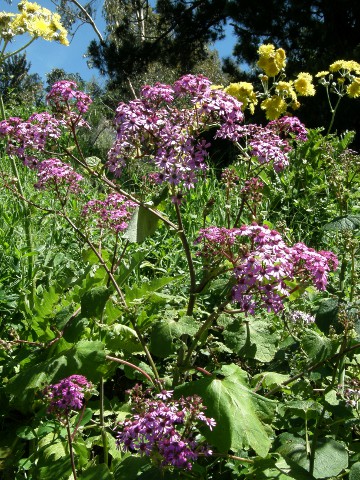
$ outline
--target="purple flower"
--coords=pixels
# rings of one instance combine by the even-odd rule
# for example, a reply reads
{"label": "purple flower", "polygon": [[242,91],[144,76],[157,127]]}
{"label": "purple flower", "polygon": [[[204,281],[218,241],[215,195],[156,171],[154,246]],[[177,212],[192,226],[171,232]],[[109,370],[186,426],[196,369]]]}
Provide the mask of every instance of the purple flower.
{"label": "purple flower", "polygon": [[205,408],[202,404],[200,397],[194,396],[172,401],[172,391],[162,390],[157,396],[156,400],[146,398],[139,387],[135,387],[132,400],[135,404],[132,417],[126,420],[119,427],[117,444],[126,451],[135,452],[148,456],[160,467],[173,467],[190,470],[194,461],[198,458],[199,453],[207,455],[211,455],[211,450],[197,439],[199,434],[198,428],[199,422],[205,424],[211,429],[216,426],[215,419],[205,417],[203,412]]}
{"label": "purple flower", "polygon": [[206,257],[215,257],[224,258],[233,265],[233,273],[237,283],[233,288],[233,300],[239,304],[241,310],[248,314],[254,314],[257,308],[265,308],[276,313],[284,309],[283,300],[290,295],[295,281],[298,285],[307,286],[312,284],[319,290],[325,290],[329,272],[337,268],[338,260],[332,252],[316,251],[299,242],[292,247],[287,246],[278,232],[267,227],[254,224],[239,228],[230,229],[215,227],[211,227],[201,230],[199,236],[195,242],[203,245],[200,254]]}
{"label": "purple flower", "polygon": [[271,121],[266,126],[271,129],[276,133],[283,137],[289,137],[292,133],[297,140],[305,142],[307,139],[307,131],[304,125],[300,121],[297,117],[284,116],[278,119]]}
{"label": "purple flower", "polygon": [[78,183],[84,178],[74,171],[70,165],[64,163],[60,160],[56,158],[51,158],[41,162],[36,166],[38,173],[38,180],[34,187],[40,189],[65,187],[67,191],[74,193],[79,193],[81,189]]}
{"label": "purple flower", "polygon": [[59,383],[50,385],[44,389],[44,394],[49,403],[48,412],[50,413],[67,414],[72,410],[79,410],[83,409],[85,393],[90,390],[91,384],[83,375],[73,375],[72,376],[62,379]]}
{"label": "purple flower", "polygon": [[57,114],[63,115],[70,125],[87,126],[87,123],[82,120],[82,115],[87,112],[89,106],[92,102],[91,98],[85,93],[76,89],[77,85],[74,81],[62,80],[54,84],[46,97],[47,102],[50,104]]}
{"label": "purple flower", "polygon": [[82,213],[83,217],[89,217],[94,216],[98,227],[103,228],[108,228],[118,233],[126,229],[129,221],[133,213],[133,209],[137,206],[134,202],[126,199],[126,197],[118,193],[111,193],[104,201],[98,200],[90,200],[84,207]]}

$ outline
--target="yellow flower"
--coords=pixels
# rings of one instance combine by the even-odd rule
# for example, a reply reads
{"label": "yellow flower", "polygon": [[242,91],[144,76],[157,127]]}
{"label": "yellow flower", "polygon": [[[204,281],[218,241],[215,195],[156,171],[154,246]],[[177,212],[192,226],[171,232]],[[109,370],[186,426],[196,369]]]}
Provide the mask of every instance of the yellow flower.
{"label": "yellow flower", "polygon": [[212,84],[210,87],[211,90],[223,90],[224,88],[224,86],[222,85],[218,85]]}
{"label": "yellow flower", "polygon": [[283,98],[289,98],[295,101],[297,97],[292,85],[291,82],[279,81],[276,85],[275,87],[275,91],[277,95],[281,96]]}
{"label": "yellow flower", "polygon": [[49,10],[35,3],[24,1],[19,3],[18,8],[20,12],[19,14],[15,15],[9,27],[17,34],[27,33],[34,38],[40,37],[48,41],[57,41],[65,45],[69,45],[67,37],[67,32],[61,23],[61,19],[58,14],[54,14]]}
{"label": "yellow flower", "polygon": [[328,75],[330,73],[327,71],[322,71],[318,72],[315,76],[315,77],[320,78]]}
{"label": "yellow flower", "polygon": [[360,74],[360,64],[355,61],[351,60],[348,61],[344,60],[338,60],[330,65],[329,70],[332,72],[337,72],[341,70],[344,70],[348,72],[354,72],[358,74]]}
{"label": "yellow flower", "polygon": [[314,86],[312,82],[312,75],[309,75],[311,74],[305,72],[301,72],[294,81],[294,85],[295,89],[299,95],[307,96],[311,96],[315,95],[315,90]]}
{"label": "yellow flower", "polygon": [[238,99],[243,104],[242,108],[243,112],[246,108],[249,108],[251,114],[254,114],[255,106],[258,102],[254,89],[252,84],[248,82],[240,82],[238,83],[232,83],[223,90],[230,95]]}
{"label": "yellow flower", "polygon": [[270,98],[268,98],[261,103],[261,107],[264,111],[265,109],[266,117],[269,120],[274,120],[280,117],[280,115],[281,115],[286,112],[287,106],[287,105],[284,99],[277,95],[275,95]]}
{"label": "yellow flower", "polygon": [[259,47],[258,51],[259,55],[259,59],[257,64],[267,75],[271,77],[275,76],[285,67],[286,59],[286,55],[284,50],[280,48],[276,50],[273,44],[264,44]]}
{"label": "yellow flower", "polygon": [[359,77],[355,77],[353,81],[347,88],[347,92],[350,98],[356,98],[360,96],[360,79]]}

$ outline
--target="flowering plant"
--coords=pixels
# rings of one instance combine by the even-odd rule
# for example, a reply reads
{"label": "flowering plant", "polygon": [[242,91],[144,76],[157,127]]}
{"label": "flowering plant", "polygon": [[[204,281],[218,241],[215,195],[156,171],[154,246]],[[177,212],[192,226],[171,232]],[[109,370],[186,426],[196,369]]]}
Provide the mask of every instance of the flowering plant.
{"label": "flowering plant", "polygon": [[[5,425],[18,409],[22,423],[28,414],[31,427],[15,425],[11,468],[34,478],[99,478],[118,480],[161,476],[165,478],[273,478],[280,475],[330,479],[356,472],[358,435],[357,360],[359,346],[356,315],[358,238],[356,209],[358,201],[359,156],[348,148],[352,137],[323,136],[286,112],[300,95],[314,95],[313,79],[303,71],[290,82],[285,79],[286,52],[269,44],[258,48],[265,92],[260,95],[245,81],[222,89],[201,75],[186,74],[172,84],[145,85],[135,100],[120,102],[115,112],[113,142],[106,158],[95,158],[81,136],[91,128],[92,99],[71,80],[57,82],[47,96],[48,111],[31,115],[27,120],[11,115],[0,122],[5,167],[0,176],[6,193],[19,202],[24,216],[22,227],[15,223],[3,242],[5,253],[15,232],[24,232],[25,242],[15,249],[14,273],[22,278],[13,309],[14,297],[0,296],[0,307],[9,300],[2,332],[4,386],[1,397],[6,404]],[[246,118],[259,103],[270,121],[261,126]],[[230,152],[226,169],[216,165],[216,151]],[[346,93],[356,97],[356,88],[349,83]],[[342,64],[356,77],[355,64]],[[98,386],[99,398],[94,398],[93,384]],[[8,287],[10,274],[0,280]],[[26,441],[37,448],[24,449]]]}

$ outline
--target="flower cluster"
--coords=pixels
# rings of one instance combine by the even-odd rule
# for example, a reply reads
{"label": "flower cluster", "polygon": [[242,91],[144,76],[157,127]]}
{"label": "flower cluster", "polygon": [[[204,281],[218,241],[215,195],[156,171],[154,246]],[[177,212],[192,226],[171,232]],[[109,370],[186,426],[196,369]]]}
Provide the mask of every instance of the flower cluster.
{"label": "flower cluster", "polygon": [[286,61],[286,56],[285,51],[281,48],[275,49],[274,45],[270,44],[263,44],[258,48],[259,59],[257,63],[258,67],[264,71],[266,75],[271,77],[275,76],[285,67]]}
{"label": "flower cluster", "polygon": [[257,98],[256,93],[252,84],[248,82],[239,82],[237,83],[230,83],[224,90],[227,94],[231,95],[239,100],[242,104],[242,109],[244,112],[247,107],[252,115],[255,111],[255,107],[258,102]]}
{"label": "flower cluster", "polygon": [[291,322],[302,325],[311,324],[315,322],[315,318],[313,315],[297,310],[293,310],[288,312],[288,317]]}
{"label": "flower cluster", "polygon": [[[115,176],[119,176],[130,160],[143,159],[158,170],[151,177],[159,184],[167,181],[172,187],[173,195],[178,194],[181,188],[189,189],[193,187],[200,174],[207,170],[206,160],[208,155],[210,144],[200,136],[209,124],[218,126],[214,137],[237,142],[248,136],[252,155],[261,163],[273,162],[274,168],[278,171],[288,164],[286,157],[289,145],[272,130],[258,126],[244,126],[243,104],[236,98],[225,91],[212,88],[210,81],[203,76],[185,75],[175,82],[173,86],[158,83],[153,86],[143,86],[141,98],[126,103],[120,103],[116,111],[115,123],[117,128],[117,138],[108,155],[107,167]],[[178,108],[179,101],[187,104],[187,108]],[[255,103],[255,97],[247,100]]]}
{"label": "flower cluster", "polygon": [[76,173],[70,165],[64,163],[60,160],[56,158],[51,158],[42,161],[36,166],[38,173],[38,180],[34,187],[39,189],[54,188],[58,191],[60,187],[65,187],[67,193],[68,192],[77,193],[82,191],[78,183],[84,178],[80,174]]}
{"label": "flower cluster", "polygon": [[133,414],[131,418],[120,424],[117,442],[120,447],[127,451],[140,453],[149,457],[160,467],[173,467],[191,470],[193,462],[197,460],[199,454],[206,455],[211,455],[212,451],[199,440],[199,433],[198,426],[202,424],[212,429],[216,424],[214,419],[206,417],[204,413],[205,408],[200,397],[195,395],[177,400],[172,399],[172,391],[164,390],[156,395],[156,399],[145,398],[140,389],[135,387],[137,398],[134,403]]}
{"label": "flower cluster", "polygon": [[254,224],[231,229],[212,227],[201,230],[196,242],[204,244],[201,255],[207,256],[211,255],[226,258],[233,266],[233,272],[236,284],[233,288],[233,301],[237,302],[241,310],[248,314],[255,314],[256,309],[260,307],[277,313],[284,308],[284,299],[290,295],[292,290],[313,284],[319,290],[325,290],[327,283],[327,276],[330,271],[337,269],[338,261],[333,252],[323,251],[317,252],[300,242],[291,247],[287,246],[278,232],[265,226]]}
{"label": "flower cluster", "polygon": [[297,140],[306,142],[307,138],[307,131],[304,125],[297,117],[293,116],[284,116],[275,120],[271,121],[267,124],[267,128],[271,129],[282,138],[287,138],[293,134]]}
{"label": "flower cluster", "polygon": [[30,167],[36,166],[38,162],[38,153],[44,150],[48,140],[58,139],[61,134],[61,128],[62,122],[54,118],[47,112],[33,114],[25,121],[17,117],[11,117],[7,120],[0,121],[0,138],[6,138],[7,142],[6,150],[8,154],[17,156],[23,160],[24,164]]}
{"label": "flower cluster", "polygon": [[[226,134],[237,125],[243,121],[243,115],[241,111],[241,103],[231,96],[219,91],[215,92],[211,90],[209,80],[202,76],[185,75],[171,86],[158,83],[153,86],[143,86],[141,98],[127,103],[120,103],[116,111],[115,123],[117,128],[117,140],[109,152],[107,168],[118,177],[130,159],[142,158],[153,164],[157,168],[156,177],[157,183],[169,182],[173,187],[180,185],[186,189],[192,188],[197,180],[198,174],[206,170],[207,166],[205,160],[208,154],[209,143],[202,139],[200,134],[208,121],[227,124]],[[175,105],[179,98],[189,103],[189,108],[180,109]]]}
{"label": "flower cluster", "polygon": [[[265,112],[267,120],[274,120],[285,114],[289,106],[295,110],[300,107],[298,96],[311,96],[315,95],[315,90],[312,77],[309,73],[303,72],[299,73],[295,80],[285,81],[284,69],[286,62],[286,55],[283,49],[275,49],[274,45],[270,44],[260,45],[258,50],[259,56],[258,67],[263,70],[266,74],[260,74],[260,78],[264,91],[261,95],[264,98],[260,105]],[[272,77],[272,83],[269,82]]]}
{"label": "flower cluster", "polygon": [[137,205],[133,202],[127,199],[122,195],[118,193],[112,193],[104,200],[90,200],[83,208],[82,215],[87,218],[95,215],[98,228],[108,228],[118,233],[126,229],[128,225],[128,222],[131,217],[133,210]]}
{"label": "flower cluster", "polygon": [[48,409],[49,413],[63,414],[67,415],[72,410],[81,410],[83,407],[86,394],[91,390],[92,385],[83,375],[73,375],[63,379],[58,383],[47,386],[43,392],[49,404]]}
{"label": "flower cluster", "polygon": [[360,64],[352,60],[338,60],[329,66],[329,71],[322,71],[317,73],[316,75],[319,79],[319,83],[334,93],[341,97],[346,94],[351,98],[358,98],[360,95]]}
{"label": "flower cluster", "polygon": [[60,16],[43,7],[36,3],[25,1],[18,3],[19,14],[15,14],[4,12],[0,12],[0,36],[6,40],[10,40],[15,36],[27,33],[32,37],[36,38],[40,37],[48,41],[56,41],[64,45],[69,45],[66,29],[62,25]]}
{"label": "flower cluster", "polygon": [[92,100],[87,94],[81,91],[77,90],[77,86],[76,82],[67,80],[62,80],[55,83],[46,97],[47,101],[58,115],[64,116],[67,121],[70,125],[85,126],[90,127],[81,116],[86,113]]}

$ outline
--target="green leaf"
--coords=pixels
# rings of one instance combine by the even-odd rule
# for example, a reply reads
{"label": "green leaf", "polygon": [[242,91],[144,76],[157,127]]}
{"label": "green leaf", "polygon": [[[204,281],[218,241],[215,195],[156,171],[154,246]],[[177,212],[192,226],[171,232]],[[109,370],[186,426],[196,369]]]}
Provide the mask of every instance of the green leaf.
{"label": "green leaf", "polygon": [[270,389],[274,388],[280,385],[286,381],[290,378],[288,375],[281,374],[276,372],[263,372],[256,375],[252,378],[252,385],[255,386],[260,385],[265,388]]}
{"label": "green leaf", "polygon": [[113,475],[110,471],[107,465],[103,464],[99,464],[97,465],[93,465],[78,477],[79,480],[114,480],[114,476]]}
{"label": "green leaf", "polygon": [[153,327],[150,339],[150,351],[160,358],[165,358],[177,351],[179,346],[177,342],[182,335],[195,335],[199,328],[199,322],[195,321],[192,317],[181,317],[180,319],[164,316],[166,317],[156,322]]}
{"label": "green leaf", "polygon": [[269,322],[261,319],[253,318],[249,321],[244,321],[241,319],[237,319],[229,325],[227,327],[223,334],[224,338],[224,343],[235,353],[242,357],[255,359],[261,362],[270,362],[274,357],[277,351],[277,348],[280,337],[277,332],[274,333],[270,331]]}
{"label": "green leaf", "polygon": [[360,480],[360,462],[355,462],[357,463],[353,464],[350,470],[349,475],[349,480]]}
{"label": "green leaf", "polygon": [[105,286],[100,286],[92,288],[90,291],[85,292],[81,299],[81,314],[83,317],[94,318],[100,319],[102,314],[105,307],[105,305],[111,293],[111,289]]}
{"label": "green leaf", "polygon": [[339,326],[338,315],[339,303],[338,299],[327,298],[321,301],[318,309],[316,313],[316,324],[323,333],[328,334],[331,326],[333,328],[339,333]]}
{"label": "green leaf", "polygon": [[[315,453],[313,477],[317,479],[335,477],[348,467],[348,452],[343,444],[330,438],[323,438],[318,440]],[[286,458],[288,458],[296,463],[301,467],[309,471],[310,465],[309,457],[306,450],[306,445],[304,440],[285,433],[283,436],[285,440],[282,446],[277,451]]]}
{"label": "green leaf", "polygon": [[178,395],[190,395],[197,394],[202,397],[203,401],[207,408],[206,415],[215,418],[217,424],[213,431],[204,428],[203,433],[211,445],[215,446],[220,452],[236,451],[251,448],[260,456],[266,456],[271,446],[271,429],[269,425],[274,417],[276,402],[257,395],[247,387],[247,374],[235,364],[223,366],[221,370],[223,378],[207,377],[180,387],[175,390]]}
{"label": "green leaf", "polygon": [[162,277],[156,278],[148,282],[144,283],[139,286],[135,285],[131,286],[132,287],[125,286],[125,295],[126,301],[128,305],[136,301],[143,300],[148,297],[153,293],[165,286],[178,279],[183,278],[181,275],[176,277]]}
{"label": "green leaf", "polygon": [[341,216],[337,217],[323,227],[327,231],[336,231],[355,230],[360,228],[360,215],[347,215],[345,216]]}
{"label": "green leaf", "polygon": [[62,351],[56,355],[52,355],[48,352],[51,357],[40,361],[36,356],[30,361],[21,366],[20,372],[12,377],[6,386],[6,391],[10,398],[11,404],[16,407],[25,412],[32,408],[32,405],[36,398],[36,393],[40,394],[44,387],[49,384],[76,373],[81,374],[85,376],[94,383],[98,382],[103,372],[103,367],[105,363],[105,353],[104,349],[105,345],[99,341],[92,341],[82,340],[76,344]]}
{"label": "green leaf", "polygon": [[123,236],[124,238],[128,239],[130,243],[142,243],[147,237],[151,235],[156,231],[158,222],[158,217],[153,213],[143,206],[138,206],[135,210],[133,215],[129,222],[128,226]]}
{"label": "green leaf", "polygon": [[313,362],[314,361],[319,362],[332,355],[336,353],[339,345],[337,341],[329,339],[323,335],[321,335],[313,330],[307,330],[302,339],[302,346],[304,350]]}
{"label": "green leaf", "polygon": [[106,331],[105,340],[106,347],[112,352],[123,351],[131,353],[139,352],[143,351],[143,347],[142,347],[134,330],[127,326],[119,323],[115,323],[109,327]]}

